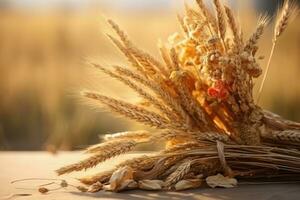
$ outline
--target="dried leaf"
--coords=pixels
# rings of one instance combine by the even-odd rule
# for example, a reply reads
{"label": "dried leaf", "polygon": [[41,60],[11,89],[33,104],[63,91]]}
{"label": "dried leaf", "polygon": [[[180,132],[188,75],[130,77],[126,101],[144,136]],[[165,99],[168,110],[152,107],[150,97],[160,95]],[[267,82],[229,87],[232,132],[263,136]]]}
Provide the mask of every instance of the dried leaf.
{"label": "dried leaf", "polygon": [[112,191],[111,186],[108,184],[104,185],[103,186],[103,190],[108,191]]}
{"label": "dried leaf", "polygon": [[206,183],[211,187],[213,188],[218,187],[231,188],[236,186],[237,184],[237,180],[234,178],[225,177],[221,174],[217,174],[217,175],[207,177],[206,179]]}
{"label": "dried leaf", "polygon": [[132,180],[133,178],[133,172],[132,168],[125,166],[115,171],[112,175],[109,181],[110,185],[110,189],[114,191],[118,191],[122,185],[126,180]]}
{"label": "dried leaf", "polygon": [[138,185],[136,181],[129,179],[131,180],[125,180],[121,185],[118,190],[119,191],[134,189],[138,188]]}
{"label": "dried leaf", "polygon": [[175,186],[175,190],[184,190],[197,188],[201,186],[202,182],[202,180],[198,179],[188,179],[186,180],[182,180],[178,182]]}
{"label": "dried leaf", "polygon": [[138,185],[140,189],[149,190],[161,190],[164,184],[164,182],[160,180],[141,180],[143,181],[139,181],[138,184]]}
{"label": "dried leaf", "polygon": [[87,192],[88,190],[86,187],[82,186],[76,186],[77,189],[82,192]]}
{"label": "dried leaf", "polygon": [[100,191],[103,187],[103,185],[99,182],[94,183],[93,186],[92,184],[88,190],[88,192],[94,193]]}

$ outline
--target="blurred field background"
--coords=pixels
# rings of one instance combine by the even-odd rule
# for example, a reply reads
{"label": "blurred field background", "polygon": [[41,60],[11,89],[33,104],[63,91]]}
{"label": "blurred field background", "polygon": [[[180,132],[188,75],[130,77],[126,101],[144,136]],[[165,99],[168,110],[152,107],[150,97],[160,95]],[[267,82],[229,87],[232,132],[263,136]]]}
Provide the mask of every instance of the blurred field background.
{"label": "blurred field background", "polygon": [[[98,112],[81,103],[77,95],[78,91],[82,88],[96,89],[101,92],[122,98],[134,98],[131,92],[125,91],[123,87],[102,75],[95,73],[86,67],[85,59],[91,59],[103,64],[126,64],[125,60],[108,40],[105,33],[113,33],[106,23],[105,18],[110,18],[117,22],[130,36],[137,45],[157,56],[156,45],[159,38],[165,41],[170,34],[179,30],[176,18],[176,13],[182,11],[184,1],[178,0],[120,0],[116,1],[102,0],[85,0],[67,1],[43,0],[39,1],[29,0],[0,0],[0,7],[0,150],[38,150],[45,149],[52,151],[59,149],[67,150],[80,149],[99,140],[98,135],[120,131],[144,128],[132,122],[102,111]],[[263,107],[293,120],[300,121],[300,82],[299,78],[300,70],[300,25],[298,17],[290,26],[278,43],[270,71],[260,103]],[[233,5],[238,13],[247,37],[254,29],[259,12],[268,10],[271,14],[276,8],[276,1],[232,0]],[[268,56],[271,44],[272,27],[270,27],[261,41],[260,55]],[[267,58],[260,63],[265,68]],[[256,83],[256,87],[260,83],[260,78]]]}

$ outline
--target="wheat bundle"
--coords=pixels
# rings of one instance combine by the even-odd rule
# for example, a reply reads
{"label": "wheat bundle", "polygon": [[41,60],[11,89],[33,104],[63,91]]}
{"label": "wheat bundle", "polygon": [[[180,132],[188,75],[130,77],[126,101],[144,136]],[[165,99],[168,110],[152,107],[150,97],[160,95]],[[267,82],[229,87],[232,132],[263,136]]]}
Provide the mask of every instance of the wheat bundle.
{"label": "wheat bundle", "polygon": [[[148,190],[175,189],[180,190],[200,187],[205,180],[210,187],[232,187],[238,184],[236,180],[270,178],[300,178],[300,124],[282,118],[259,107],[253,98],[253,81],[262,74],[262,70],[257,61],[258,41],[261,37],[269,21],[268,17],[261,17],[255,31],[249,39],[244,41],[240,28],[233,11],[219,0],[213,1],[216,12],[216,17],[201,0],[197,0],[198,10],[186,6],[186,15],[178,18],[183,31],[182,35],[178,34],[170,40],[168,45],[161,44],[159,49],[162,57],[163,63],[135,46],[113,20],[108,21],[120,39],[108,36],[116,46],[127,58],[132,67],[125,67],[115,66],[107,68],[95,63],[90,64],[111,77],[123,83],[135,91],[148,104],[138,105],[116,99],[91,91],[82,92],[83,97],[100,102],[116,113],[150,126],[156,128],[157,132],[138,131],[118,133],[106,136],[104,143],[90,147],[87,151],[92,157],[57,170],[59,175],[93,167],[99,163],[130,151],[142,143],[151,143],[163,140],[169,145],[158,153],[125,161],[110,171],[100,173],[80,179],[84,184],[91,185],[93,192],[102,189],[116,191],[138,188]],[[297,7],[288,0],[279,13],[274,33],[274,44],[286,28],[290,18],[297,12]]]}

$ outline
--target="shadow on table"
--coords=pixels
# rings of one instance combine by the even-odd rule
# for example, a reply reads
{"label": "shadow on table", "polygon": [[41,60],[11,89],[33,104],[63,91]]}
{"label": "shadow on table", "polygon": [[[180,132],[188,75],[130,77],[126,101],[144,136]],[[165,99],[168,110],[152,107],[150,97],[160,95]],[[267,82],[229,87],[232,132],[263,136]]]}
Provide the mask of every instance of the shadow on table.
{"label": "shadow on table", "polygon": [[102,198],[106,200],[109,199],[131,200],[155,200],[160,199],[165,200],[163,199],[186,200],[212,200],[216,199],[221,200],[228,200],[232,198],[229,196],[217,195],[219,194],[211,195],[214,193],[204,194],[206,193],[201,193],[201,190],[192,190],[179,192],[165,191],[156,191],[158,192],[152,191],[154,192],[150,191],[131,190],[133,191],[126,191],[121,193],[105,192],[93,193],[95,194],[89,193],[82,193],[74,192],[72,193],[76,195],[88,197],[100,199]]}
{"label": "shadow on table", "polygon": [[154,200],[158,199],[191,200],[241,200],[239,199],[248,200],[300,200],[300,184],[269,184],[267,185],[243,185],[239,187],[226,189],[222,188],[211,189],[211,188],[198,189],[179,192],[166,191],[150,192],[137,190],[127,191],[121,193],[105,192],[93,193],[95,194],[81,193],[73,192],[74,195],[78,195],[88,197],[109,200],[107,199],[122,200]]}

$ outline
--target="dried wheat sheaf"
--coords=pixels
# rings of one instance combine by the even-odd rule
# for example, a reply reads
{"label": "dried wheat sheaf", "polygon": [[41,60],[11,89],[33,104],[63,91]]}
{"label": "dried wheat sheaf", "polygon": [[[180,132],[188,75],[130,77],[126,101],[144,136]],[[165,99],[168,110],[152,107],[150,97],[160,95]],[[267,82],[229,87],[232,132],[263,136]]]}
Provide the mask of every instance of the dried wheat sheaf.
{"label": "dried wheat sheaf", "polygon": [[[128,118],[155,128],[156,132],[139,131],[119,133],[105,136],[105,142],[88,148],[86,152],[92,155],[88,159],[56,170],[59,175],[90,168],[106,160],[133,150],[139,144],[165,140],[167,144],[165,149],[155,154],[140,157],[125,161],[110,171],[104,172],[80,179],[83,184],[91,185],[91,191],[107,190],[118,191],[138,188],[148,190],[174,189],[179,190],[201,187],[203,182],[213,187],[232,187],[236,185],[236,179],[241,180],[245,178],[260,180],[255,178],[300,178],[300,124],[282,118],[259,107],[253,98],[253,79],[259,77],[263,72],[257,61],[258,41],[261,37],[269,21],[269,17],[263,16],[259,19],[256,29],[249,39],[244,40],[240,26],[232,10],[219,0],[212,1],[215,9],[215,14],[211,12],[201,0],[197,0],[198,9],[185,6],[186,13],[184,17],[178,15],[178,20],[183,31],[182,35],[177,33],[171,36],[168,44],[161,44],[159,48],[163,63],[133,44],[115,22],[107,20],[119,38],[109,35],[107,36],[126,57],[130,63],[130,67],[113,66],[108,68],[96,63],[89,63],[104,73],[133,89],[146,103],[137,105],[116,99],[91,91],[84,91],[80,93],[85,97],[101,103],[113,111]],[[274,44],[284,31],[291,18],[298,10],[295,4],[287,1],[279,12],[274,33]]]}

